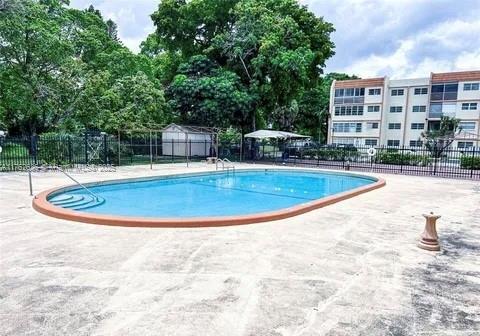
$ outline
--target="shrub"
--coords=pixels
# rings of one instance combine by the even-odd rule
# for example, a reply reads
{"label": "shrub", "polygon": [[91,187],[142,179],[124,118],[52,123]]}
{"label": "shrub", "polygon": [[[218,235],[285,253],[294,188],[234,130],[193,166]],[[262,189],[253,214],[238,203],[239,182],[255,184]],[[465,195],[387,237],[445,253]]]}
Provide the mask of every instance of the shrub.
{"label": "shrub", "polygon": [[313,159],[317,157],[317,150],[315,149],[305,149],[302,154],[304,155],[301,155],[305,158],[311,158]]}
{"label": "shrub", "polygon": [[61,137],[51,134],[53,135],[41,136],[37,141],[37,160],[40,164],[49,165],[65,165],[69,163],[70,153],[72,149],[69,143],[68,137]]}
{"label": "shrub", "polygon": [[376,159],[376,163],[390,164],[397,165],[419,165],[424,166],[428,165],[431,161],[431,157],[427,155],[418,155],[414,153],[406,152],[400,152],[397,150],[386,150],[388,151],[383,151],[377,154]]}
{"label": "shrub", "polygon": [[0,153],[0,157],[12,159],[17,158],[21,158],[28,157],[29,153],[28,148],[21,144],[13,143],[9,143],[2,146],[2,153]]}
{"label": "shrub", "polygon": [[480,157],[466,156],[462,156],[460,160],[460,164],[461,168],[477,170],[480,170]]}

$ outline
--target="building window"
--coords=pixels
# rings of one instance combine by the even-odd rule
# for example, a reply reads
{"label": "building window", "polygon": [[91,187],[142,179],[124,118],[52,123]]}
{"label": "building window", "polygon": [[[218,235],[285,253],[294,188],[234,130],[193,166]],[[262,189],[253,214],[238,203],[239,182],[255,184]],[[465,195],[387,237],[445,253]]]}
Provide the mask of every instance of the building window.
{"label": "building window", "polygon": [[364,102],[365,88],[346,88],[344,89],[335,89],[335,93],[334,104],[350,104],[357,103],[361,104]]}
{"label": "building window", "polygon": [[414,105],[412,108],[412,112],[426,112],[426,106],[424,105]]}
{"label": "building window", "polygon": [[400,140],[387,140],[387,146],[392,147],[396,147],[400,146]]}
{"label": "building window", "polygon": [[442,84],[438,84],[432,85],[431,94],[431,100],[433,101],[444,100],[455,100],[457,99],[458,87],[458,83],[444,83]]}
{"label": "building window", "polygon": [[462,110],[477,110],[477,105],[479,104],[475,103],[462,103]]}
{"label": "building window", "polygon": [[453,117],[455,117],[456,113],[457,104],[455,103],[433,103],[430,105],[429,116],[431,118],[440,118],[444,116]]}
{"label": "building window", "polygon": [[377,146],[377,139],[365,139],[365,145],[368,146]]}
{"label": "building window", "polygon": [[369,95],[381,95],[381,89],[377,88],[378,89],[369,89],[368,94]]}
{"label": "building window", "polygon": [[403,96],[404,94],[404,89],[392,89],[391,92],[391,96]]}
{"label": "building window", "polygon": [[388,125],[388,129],[391,130],[400,130],[401,128],[401,123],[389,123]]}
{"label": "building window", "polygon": [[334,111],[335,116],[344,116],[359,115],[363,115],[364,107],[361,105],[347,105],[343,106],[335,106],[335,113]]}
{"label": "building window", "polygon": [[414,91],[414,95],[424,95],[428,94],[428,88],[415,88]]}
{"label": "building window", "polygon": [[348,88],[344,89],[335,89],[335,97],[349,97],[360,96],[364,96],[365,90],[364,88]]}
{"label": "building window", "polygon": [[354,145],[355,143],[355,139],[353,138],[334,138],[333,140],[332,138],[332,143],[342,145]]}
{"label": "building window", "polygon": [[333,123],[333,131],[337,133],[360,133],[362,130],[362,123]]}
{"label": "building window", "polygon": [[379,127],[379,123],[377,122],[371,122],[367,123],[367,128],[372,129],[378,129]]}
{"label": "building window", "polygon": [[480,88],[480,83],[465,83],[464,86],[464,91],[478,91]]}
{"label": "building window", "polygon": [[423,146],[423,142],[420,140],[410,140],[409,145],[411,147],[421,147]]}
{"label": "building window", "polygon": [[411,129],[414,130],[423,130],[425,126],[425,124],[423,123],[411,123]]}
{"label": "building window", "polygon": [[379,105],[375,105],[373,106],[368,106],[367,109],[368,112],[380,112],[380,107]]}
{"label": "building window", "polygon": [[476,128],[476,123],[474,122],[460,122],[459,124],[459,128],[466,131],[474,131]]}
{"label": "building window", "polygon": [[457,148],[465,149],[470,148],[474,147],[473,146],[473,142],[471,142],[459,141],[457,145]]}
{"label": "building window", "polygon": [[401,106],[391,106],[390,109],[390,113],[401,113],[403,109],[403,107]]}

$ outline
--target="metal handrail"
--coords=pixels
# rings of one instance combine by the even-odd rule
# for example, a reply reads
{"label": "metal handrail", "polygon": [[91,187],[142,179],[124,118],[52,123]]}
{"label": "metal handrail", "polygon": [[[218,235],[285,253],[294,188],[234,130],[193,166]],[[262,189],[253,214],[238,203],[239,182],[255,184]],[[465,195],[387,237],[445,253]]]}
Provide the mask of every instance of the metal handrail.
{"label": "metal handrail", "polygon": [[[56,170],[61,172],[70,179],[85,190],[92,196],[93,196],[96,201],[99,201],[99,196],[95,194],[84,185],[78,181],[58,166],[50,166],[49,169]],[[32,175],[31,177],[32,170],[37,167],[33,167],[28,170],[29,178],[30,197],[31,196],[33,196]]]}
{"label": "metal handrail", "polygon": [[227,171],[230,168],[235,169],[235,167],[229,159],[225,158],[223,159],[217,158],[216,163],[216,170],[218,170],[218,162],[221,162],[222,164],[222,170],[225,170],[225,163],[230,163],[230,166],[227,166]]}

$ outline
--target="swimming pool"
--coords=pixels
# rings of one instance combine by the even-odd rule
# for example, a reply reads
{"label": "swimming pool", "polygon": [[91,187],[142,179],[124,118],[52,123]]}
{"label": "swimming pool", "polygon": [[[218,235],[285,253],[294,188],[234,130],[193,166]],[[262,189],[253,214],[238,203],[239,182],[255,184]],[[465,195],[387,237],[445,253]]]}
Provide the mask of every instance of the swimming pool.
{"label": "swimming pool", "polygon": [[92,223],[133,226],[206,226],[244,224],[284,218],[315,209],[381,186],[385,181],[371,177],[359,175],[338,173],[330,173],[308,170],[275,169],[224,171],[136,179],[109,181],[87,184],[88,190],[74,186],[43,192],[34,199],[34,208],[41,212],[56,217]]}

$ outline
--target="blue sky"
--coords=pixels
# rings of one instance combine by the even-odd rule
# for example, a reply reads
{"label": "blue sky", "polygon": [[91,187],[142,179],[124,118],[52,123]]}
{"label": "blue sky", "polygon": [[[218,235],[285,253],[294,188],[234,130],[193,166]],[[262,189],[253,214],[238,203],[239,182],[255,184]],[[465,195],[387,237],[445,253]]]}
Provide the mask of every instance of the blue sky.
{"label": "blue sky", "polygon": [[[365,77],[389,75],[393,78],[403,78],[426,77],[431,72],[480,69],[480,0],[299,0],[317,15],[334,24],[336,31],[332,36],[336,46],[336,55],[327,62],[326,72],[334,71],[352,73]],[[103,13],[104,17],[113,19],[119,25],[119,35],[126,46],[137,52],[140,42],[154,29],[149,15],[157,8],[159,0],[71,0],[71,7],[84,8],[92,4]]]}

